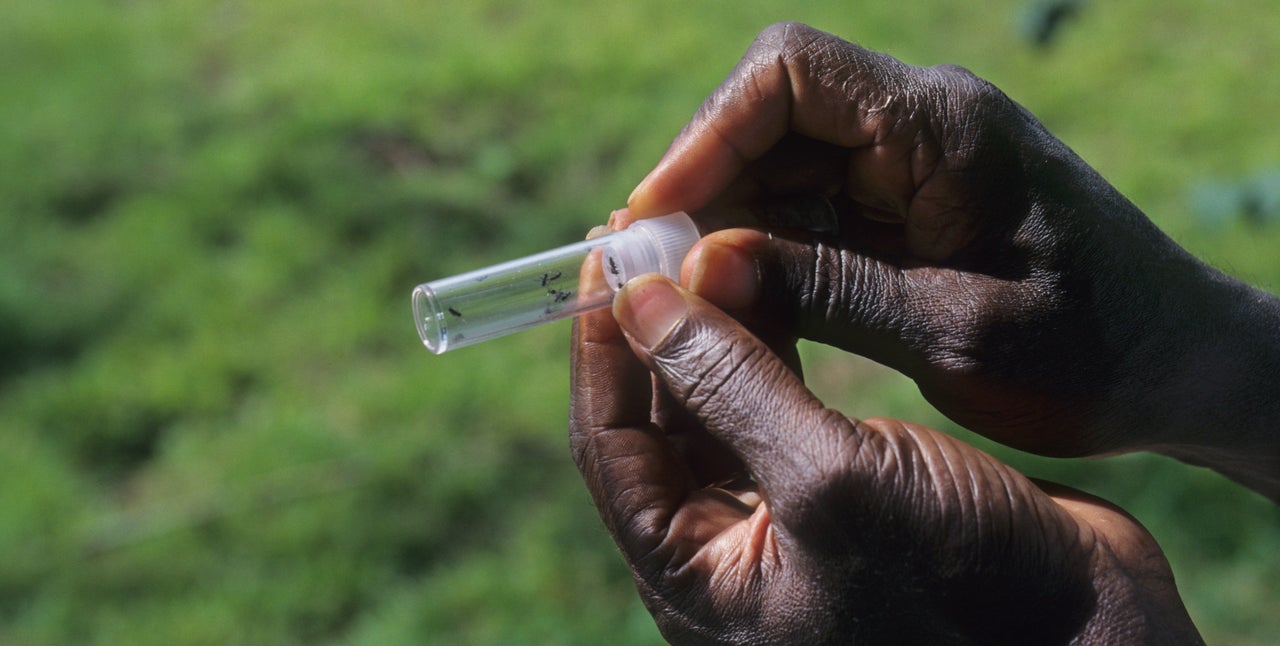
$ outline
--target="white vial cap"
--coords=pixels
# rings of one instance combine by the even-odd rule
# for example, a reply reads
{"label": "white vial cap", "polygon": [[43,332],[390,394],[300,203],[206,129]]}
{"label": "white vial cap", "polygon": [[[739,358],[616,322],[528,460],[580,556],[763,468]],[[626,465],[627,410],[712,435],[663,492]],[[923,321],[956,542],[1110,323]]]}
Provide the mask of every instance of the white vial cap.
{"label": "white vial cap", "polygon": [[616,291],[633,278],[648,273],[658,273],[678,281],[682,261],[692,247],[701,237],[691,218],[683,211],[655,218],[637,220],[626,229],[612,236],[610,242],[603,251],[603,268],[607,283],[612,290]]}

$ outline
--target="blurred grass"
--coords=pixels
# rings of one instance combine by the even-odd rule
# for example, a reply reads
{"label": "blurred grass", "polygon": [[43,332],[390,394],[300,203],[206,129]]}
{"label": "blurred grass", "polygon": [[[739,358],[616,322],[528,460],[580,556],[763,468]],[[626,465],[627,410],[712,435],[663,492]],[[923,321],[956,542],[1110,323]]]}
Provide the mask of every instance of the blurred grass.
{"label": "blurred grass", "polygon": [[[1026,105],[1188,248],[1232,273],[1272,291],[1280,289],[1280,227],[1238,221],[1208,231],[1193,219],[1190,187],[1203,179],[1248,177],[1280,163],[1280,75],[1268,72],[1280,58],[1279,8],[1261,0],[1221,5],[1186,0],[1089,5],[1048,51],[1033,49],[1016,31],[1019,3],[1001,0],[977,10],[943,2],[809,3],[798,9],[752,0],[733,4],[651,1],[610,5],[574,0],[538,3],[307,2],[14,0],[0,25],[0,535],[0,639],[9,643],[653,643],[659,640],[564,451],[567,325],[561,324],[436,358],[419,349],[408,314],[407,292],[415,283],[572,240],[618,205],[761,27],[779,19],[799,19],[918,64],[959,63],[989,78]],[[1275,640],[1280,516],[1273,506],[1209,473],[1147,455],[1088,461],[1049,461],[1000,449],[956,429],[924,404],[909,382],[879,368],[806,345],[811,383],[829,402],[851,414],[901,416],[958,433],[1036,476],[1063,481],[1112,499],[1142,519],[1168,551],[1190,610],[1211,644],[1262,644]]]}

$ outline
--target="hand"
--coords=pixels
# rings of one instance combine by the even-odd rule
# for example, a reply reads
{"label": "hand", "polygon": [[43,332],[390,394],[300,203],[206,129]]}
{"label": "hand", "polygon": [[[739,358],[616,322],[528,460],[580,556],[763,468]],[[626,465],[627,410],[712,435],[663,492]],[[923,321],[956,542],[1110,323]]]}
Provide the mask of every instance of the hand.
{"label": "hand", "polygon": [[655,169],[633,193],[625,219],[687,209],[714,227],[726,220],[717,214],[740,213],[796,195],[824,194],[841,208],[839,235],[735,229],[712,234],[693,253],[683,278],[711,301],[758,325],[765,323],[875,359],[912,377],[928,400],[958,423],[1013,447],[1066,457],[1149,448],[1212,466],[1280,502],[1280,336],[1280,300],[1222,275],[1185,252],[1030,115],[993,86],[958,67],[915,68],[799,24],[783,24],[765,30],[723,84],[709,97]]}
{"label": "hand", "polygon": [[1101,501],[1051,485],[1033,483],[988,455],[944,435],[896,420],[853,420],[823,407],[774,351],[723,312],[656,275],[635,279],[618,294],[612,319],[607,311],[585,315],[575,324],[571,419],[571,449],[597,506],[633,571],[641,596],[667,639],[675,643],[1076,644],[1201,643],[1179,600],[1167,562],[1150,536],[1131,517]]}

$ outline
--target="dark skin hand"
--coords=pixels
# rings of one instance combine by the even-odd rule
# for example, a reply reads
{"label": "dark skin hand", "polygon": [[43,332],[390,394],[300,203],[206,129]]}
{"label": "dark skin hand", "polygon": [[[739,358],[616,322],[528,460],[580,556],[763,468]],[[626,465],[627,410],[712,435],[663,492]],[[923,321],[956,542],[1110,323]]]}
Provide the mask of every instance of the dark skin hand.
{"label": "dark skin hand", "polygon": [[1063,488],[1029,480],[985,453],[941,433],[892,419],[851,419],[821,405],[785,360],[747,328],[708,302],[652,274],[635,279],[620,291],[612,310],[582,315],[575,326],[572,365],[571,448],[600,512],[631,568],[642,597],[665,637],[673,643],[1064,644],[1202,644],[1179,599],[1166,559],[1139,523],[1105,502]]}
{"label": "dark skin hand", "polygon": [[705,238],[686,263],[685,284],[770,338],[795,334],[869,357],[911,376],[929,401],[958,423],[1006,444],[1045,455],[1078,456],[1147,449],[1208,465],[1275,500],[1280,496],[1280,300],[1222,275],[1187,253],[1021,107],[987,82],[955,67],[917,68],[798,24],[783,24],[764,30],[736,68],[704,104],[630,200],[615,224],[685,209],[711,228],[722,226],[717,214],[741,212],[791,196],[820,194],[838,206],[839,234],[728,228]]}

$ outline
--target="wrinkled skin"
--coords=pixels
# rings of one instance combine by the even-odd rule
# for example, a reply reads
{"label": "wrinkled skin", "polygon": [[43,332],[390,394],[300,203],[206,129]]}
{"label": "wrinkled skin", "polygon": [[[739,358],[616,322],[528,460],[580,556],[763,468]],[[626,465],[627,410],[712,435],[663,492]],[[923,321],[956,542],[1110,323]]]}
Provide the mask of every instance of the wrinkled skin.
{"label": "wrinkled skin", "polygon": [[[940,411],[977,432],[1025,450],[1069,457],[1149,448],[1208,466],[1280,501],[1280,361],[1278,300],[1214,271],[1184,251],[1025,111],[988,83],[958,68],[916,68],[798,24],[767,28],[612,221],[613,225],[684,209],[713,230],[686,258],[679,287],[659,277],[639,277],[618,293],[613,312],[586,314],[575,324],[570,428],[572,452],[603,518],[630,566],[642,597],[667,638],[676,643],[1097,644],[1200,644],[1159,547],[1138,523],[1108,502],[1030,479],[952,437],[897,420],[850,418],[823,407],[801,381],[794,338],[812,338],[874,359],[908,374]],[[839,232],[808,233],[753,212],[819,194],[838,209]],[[731,228],[733,222],[781,224],[778,229]]]}
{"label": "wrinkled skin", "polygon": [[636,279],[618,294],[614,311],[583,315],[575,327],[571,449],[603,518],[630,565],[642,597],[666,638],[674,643],[1063,644],[1200,644],[1178,596],[1167,561],[1154,541],[1134,520],[1106,503],[1057,486],[1034,483],[981,451],[935,431],[887,418],[858,421],[823,407],[779,354],[724,312],[656,275]]}
{"label": "wrinkled skin", "polygon": [[713,302],[761,330],[768,328],[840,347],[896,368],[914,379],[927,399],[957,423],[1011,446],[1054,456],[1096,455],[1141,449],[1157,450],[1213,467],[1275,499],[1280,499],[1280,352],[1274,331],[1280,328],[1278,299],[1226,277],[1185,252],[1028,113],[992,85],[957,67],[917,68],[799,24],[766,28],[722,85],[711,94],[614,223],[685,209],[714,229],[724,225],[717,214],[740,212],[798,195],[819,194],[830,198],[840,213],[837,235],[730,228],[707,237],[686,264],[685,280]]}

